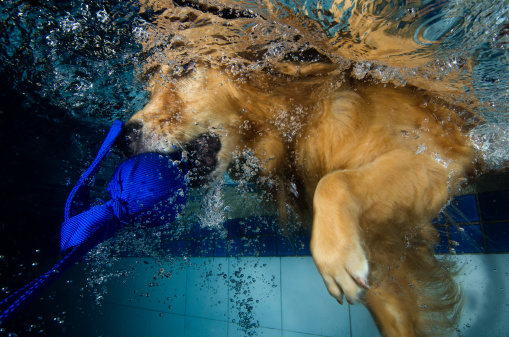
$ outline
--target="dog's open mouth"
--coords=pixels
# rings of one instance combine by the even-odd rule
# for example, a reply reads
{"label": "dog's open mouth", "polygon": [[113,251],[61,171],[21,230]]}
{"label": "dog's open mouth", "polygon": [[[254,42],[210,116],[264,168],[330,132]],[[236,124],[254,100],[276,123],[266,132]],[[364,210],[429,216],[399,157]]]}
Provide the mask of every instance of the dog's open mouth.
{"label": "dog's open mouth", "polygon": [[[184,145],[182,149],[187,158],[189,173],[189,178],[191,185],[198,186],[206,183],[211,177],[211,173],[218,167],[218,154],[221,148],[221,141],[217,135],[210,133],[204,133],[199,136],[190,142]],[[138,153],[143,153],[150,149],[145,146],[144,141],[145,141],[141,131],[142,125],[138,123],[129,122],[126,126],[122,134],[116,142],[118,149],[121,150],[126,157],[130,157]]]}
{"label": "dog's open mouth", "polygon": [[197,138],[184,146],[184,150],[187,152],[188,158],[188,166],[190,174],[190,181],[191,185],[202,185],[208,181],[211,173],[215,170],[218,164],[218,159],[217,155],[221,148],[221,143],[219,137],[213,134],[208,133],[201,135]]}

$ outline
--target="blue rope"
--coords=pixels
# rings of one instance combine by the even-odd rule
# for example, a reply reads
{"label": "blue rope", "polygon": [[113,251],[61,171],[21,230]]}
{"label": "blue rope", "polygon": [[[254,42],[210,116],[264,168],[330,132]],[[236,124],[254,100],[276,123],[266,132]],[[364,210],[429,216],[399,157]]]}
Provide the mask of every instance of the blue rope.
{"label": "blue rope", "polygon": [[[95,159],[91,165],[80,178],[68,197],[65,208],[65,219],[61,228],[61,250],[64,256],[55,266],[35,280],[0,302],[0,325],[7,321],[34,299],[50,284],[66,270],[79,260],[89,251],[99,243],[113,236],[116,232],[120,228],[134,216],[148,216],[151,210],[157,207],[158,213],[166,215],[165,219],[169,222],[173,221],[182,210],[186,202],[188,191],[186,174],[187,170],[186,163],[180,161],[182,154],[176,153],[169,155],[150,153],[139,155],[128,159],[117,168],[108,186],[111,199],[102,205],[90,207],[90,179],[99,171],[99,166],[122,131],[123,123],[116,120],[112,126]],[[152,213],[151,219],[155,218]]]}

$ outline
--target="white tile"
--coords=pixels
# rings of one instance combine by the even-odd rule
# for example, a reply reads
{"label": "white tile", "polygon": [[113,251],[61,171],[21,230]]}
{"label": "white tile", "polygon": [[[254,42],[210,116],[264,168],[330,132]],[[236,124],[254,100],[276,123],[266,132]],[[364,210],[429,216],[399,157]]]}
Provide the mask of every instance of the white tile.
{"label": "white tile", "polygon": [[[117,261],[113,262],[109,269],[101,271],[101,274],[105,275],[104,285],[107,289],[107,292],[104,296],[104,302],[137,307],[142,307],[149,297],[142,295],[147,292],[147,285],[150,281],[150,276],[147,271],[153,269],[151,263],[153,260],[149,258],[142,259],[138,258],[121,258]],[[90,275],[97,280],[96,275]],[[147,260],[148,264],[143,263]]]}
{"label": "white tile", "polygon": [[294,332],[292,331],[283,331],[282,337],[324,337],[320,335],[318,335],[310,334]]}
{"label": "white tile", "polygon": [[186,314],[188,316],[204,318],[223,321],[227,322],[228,302],[228,258],[192,258],[187,271]]}
{"label": "white tile", "polygon": [[180,259],[175,259],[169,262],[159,263],[151,258],[121,258],[113,264],[110,270],[111,274],[122,274],[124,275],[110,277],[105,284],[107,291],[104,297],[105,302],[118,304],[176,314],[185,314],[186,273],[187,265]]}
{"label": "white tile", "polygon": [[191,317],[185,317],[185,337],[223,337],[228,336],[228,324],[227,322]]}
{"label": "white tile", "polygon": [[273,329],[265,328],[261,327],[253,328],[246,330],[245,328],[233,323],[228,323],[228,337],[244,337],[248,336],[265,337],[282,337],[282,331],[278,329]]}
{"label": "white tile", "polygon": [[188,263],[182,259],[173,259],[173,260],[156,265],[157,274],[149,275],[152,279],[147,290],[150,295],[149,301],[146,301],[147,307],[153,310],[183,315],[185,315],[187,275]]}
{"label": "white tile", "polygon": [[380,334],[376,325],[369,311],[364,305],[358,303],[350,307],[352,337],[363,337],[367,336],[374,337],[380,337]]}
{"label": "white tile", "polygon": [[283,330],[325,336],[341,336],[350,337],[350,325],[348,305],[339,305],[335,299],[330,296],[320,275],[311,257],[286,257],[281,259],[282,307],[282,320]]}
{"label": "white tile", "polygon": [[458,278],[463,290],[463,296],[465,300],[461,321],[459,327],[462,336],[466,337],[485,336],[508,336],[509,326],[509,255],[505,254],[492,254],[484,255],[460,255],[456,257],[459,263],[463,267]]}
{"label": "white tile", "polygon": [[148,337],[180,337],[184,336],[185,320],[185,316],[171,314],[165,313],[160,313],[153,311],[149,311],[149,323],[150,327],[147,335],[141,335]]}
{"label": "white tile", "polygon": [[237,324],[246,329],[251,326],[275,329],[281,329],[281,295],[280,272],[280,258],[274,257],[267,257],[265,258],[230,258],[229,285],[229,321]]}
{"label": "white tile", "polygon": [[149,317],[149,311],[142,309],[113,304],[105,303],[101,309],[102,313],[101,315],[96,315],[94,321],[89,323],[95,325],[101,336],[109,336],[114,337],[118,336],[127,337],[136,337],[148,335],[147,334],[150,328]]}

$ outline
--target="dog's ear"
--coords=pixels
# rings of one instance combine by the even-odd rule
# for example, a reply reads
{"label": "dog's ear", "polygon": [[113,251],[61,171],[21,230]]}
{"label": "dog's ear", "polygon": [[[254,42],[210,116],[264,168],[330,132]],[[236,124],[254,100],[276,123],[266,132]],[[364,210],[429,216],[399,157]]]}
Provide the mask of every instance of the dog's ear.
{"label": "dog's ear", "polygon": [[151,82],[154,74],[159,72],[161,68],[161,66],[162,65],[158,64],[147,68],[147,70],[142,74],[141,79],[141,81],[151,84],[153,84],[149,82]]}
{"label": "dog's ear", "polygon": [[177,78],[179,78],[184,77],[188,75],[196,68],[196,64],[193,60],[183,65],[175,67],[172,72],[172,77]]}

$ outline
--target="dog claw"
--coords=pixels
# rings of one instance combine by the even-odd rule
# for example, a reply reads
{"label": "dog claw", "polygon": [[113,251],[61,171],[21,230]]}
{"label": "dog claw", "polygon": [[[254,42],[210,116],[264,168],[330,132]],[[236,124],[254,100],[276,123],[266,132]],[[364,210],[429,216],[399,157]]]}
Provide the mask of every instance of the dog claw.
{"label": "dog claw", "polygon": [[366,289],[366,290],[370,289],[370,287],[367,283],[367,282],[364,278],[360,277],[359,276],[356,280],[359,285],[363,287],[362,288]]}
{"label": "dog claw", "polygon": [[340,300],[338,297],[337,302],[341,305],[343,305],[343,299],[341,298]]}
{"label": "dog claw", "polygon": [[347,301],[350,305],[354,305],[354,302],[347,296],[345,296],[345,297]]}

